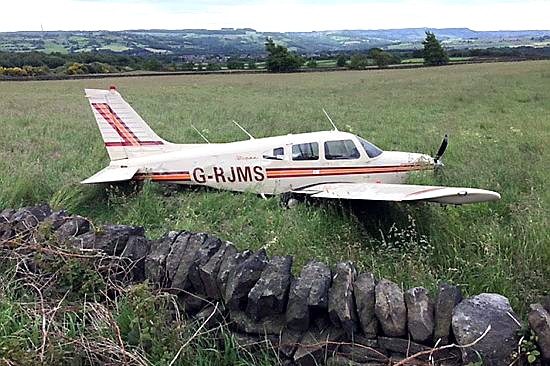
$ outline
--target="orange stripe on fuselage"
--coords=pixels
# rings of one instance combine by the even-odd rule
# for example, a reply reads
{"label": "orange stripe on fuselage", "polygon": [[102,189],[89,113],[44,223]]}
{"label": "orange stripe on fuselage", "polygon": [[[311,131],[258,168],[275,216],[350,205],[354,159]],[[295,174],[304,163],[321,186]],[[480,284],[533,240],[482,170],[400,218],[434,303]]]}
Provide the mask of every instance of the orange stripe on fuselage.
{"label": "orange stripe on fuselage", "polygon": [[431,167],[429,166],[413,164],[406,164],[408,165],[396,166],[384,166],[362,167],[323,168],[306,168],[302,169],[298,168],[280,169],[273,170],[267,169],[267,178],[282,178],[305,177],[325,176],[336,175],[374,174],[407,172],[431,169]]}
{"label": "orange stripe on fuselage", "polygon": [[187,173],[178,174],[170,173],[160,174],[162,173],[145,174],[139,173],[134,176],[134,180],[141,180],[164,181],[191,181],[191,176]]}
{"label": "orange stripe on fuselage", "polygon": [[160,175],[156,175],[156,176],[147,177],[154,181],[190,181],[191,179],[190,175],[168,175],[164,176]]}

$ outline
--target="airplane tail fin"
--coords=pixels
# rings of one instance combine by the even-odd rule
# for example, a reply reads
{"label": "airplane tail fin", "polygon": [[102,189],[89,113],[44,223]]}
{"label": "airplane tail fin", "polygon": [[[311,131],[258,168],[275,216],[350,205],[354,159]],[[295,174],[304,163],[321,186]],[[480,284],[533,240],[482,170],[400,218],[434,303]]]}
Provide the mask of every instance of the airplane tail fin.
{"label": "airplane tail fin", "polygon": [[122,97],[113,86],[108,90],[85,89],[85,93],[89,101],[104,142],[111,160],[117,160],[136,157],[158,153],[165,151],[172,144],[160,138]]}

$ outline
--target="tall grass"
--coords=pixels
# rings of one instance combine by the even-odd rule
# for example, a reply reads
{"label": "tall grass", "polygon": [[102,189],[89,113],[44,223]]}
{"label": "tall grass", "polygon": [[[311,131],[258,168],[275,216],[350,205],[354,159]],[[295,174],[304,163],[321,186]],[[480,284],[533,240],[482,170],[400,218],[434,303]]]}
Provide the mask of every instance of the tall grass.
{"label": "tall grass", "polygon": [[[496,291],[510,298],[517,311],[524,314],[527,305],[549,291],[550,267],[549,207],[550,115],[550,62],[533,62],[466,65],[422,69],[277,75],[213,75],[16,83],[0,82],[0,208],[46,201],[101,222],[117,222],[144,225],[153,236],[172,228],[211,232],[243,248],[267,246],[271,254],[295,254],[298,267],[312,256],[330,262],[352,258],[359,267],[409,286],[423,285],[433,288],[439,280],[460,284],[467,294]],[[82,89],[103,88],[113,84],[160,135],[170,141],[191,143],[202,141],[189,125],[196,125],[210,140],[224,142],[245,138],[230,120],[238,121],[257,137],[329,129],[321,109],[326,108],[340,129],[359,134],[387,150],[434,152],[443,134],[450,133],[450,146],[445,156],[446,168],[442,174],[413,176],[411,182],[479,187],[501,192],[501,202],[448,208],[419,205],[369,205],[360,207],[316,202],[288,210],[281,209],[277,198],[263,200],[253,195],[198,189],[184,190],[168,197],[157,184],[146,184],[140,192],[122,192],[104,187],[82,187],[77,183],[109,163]]]}

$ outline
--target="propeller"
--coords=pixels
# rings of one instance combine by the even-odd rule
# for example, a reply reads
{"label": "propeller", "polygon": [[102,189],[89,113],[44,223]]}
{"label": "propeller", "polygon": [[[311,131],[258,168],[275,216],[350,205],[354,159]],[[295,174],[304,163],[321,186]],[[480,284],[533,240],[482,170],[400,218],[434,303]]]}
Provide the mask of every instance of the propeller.
{"label": "propeller", "polygon": [[437,152],[433,158],[436,163],[440,162],[441,157],[442,157],[445,152],[448,145],[448,134],[445,134],[445,135],[441,144]]}

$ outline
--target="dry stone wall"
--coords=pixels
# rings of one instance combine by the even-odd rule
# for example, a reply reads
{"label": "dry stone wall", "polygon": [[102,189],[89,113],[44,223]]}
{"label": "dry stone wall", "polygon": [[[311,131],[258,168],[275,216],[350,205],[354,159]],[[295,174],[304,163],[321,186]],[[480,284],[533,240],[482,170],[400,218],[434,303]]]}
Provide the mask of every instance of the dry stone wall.
{"label": "dry stone wall", "polygon": [[[57,243],[78,250],[97,250],[111,256],[126,257],[131,263],[131,282],[147,281],[157,287],[178,293],[178,300],[190,317],[205,318],[215,309],[220,309],[214,320],[227,322],[237,338],[245,340],[269,340],[278,351],[281,360],[287,365],[359,365],[420,364],[429,360],[435,364],[456,365],[480,361],[487,365],[508,365],[513,362],[512,356],[518,347],[520,322],[506,298],[497,294],[482,294],[463,299],[459,287],[441,283],[434,299],[422,286],[404,290],[397,284],[386,279],[377,279],[371,272],[358,273],[352,262],[337,263],[333,268],[313,259],[304,266],[295,278],[292,274],[293,257],[289,256],[268,256],[264,249],[255,252],[238,250],[233,244],[203,233],[172,231],[155,240],[146,239],[143,228],[123,225],[106,225],[97,230],[87,218],[66,215],[63,211],[53,212],[47,204],[15,210],[8,209],[0,212],[0,242],[24,241],[32,230],[39,233],[48,230]],[[532,304],[528,322],[537,336],[543,362],[550,362],[550,305],[546,304]]]}

